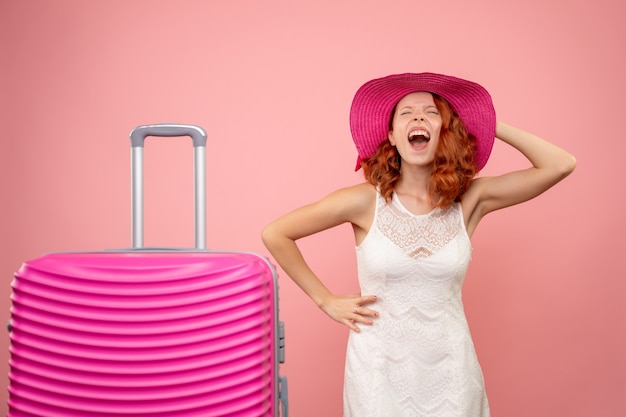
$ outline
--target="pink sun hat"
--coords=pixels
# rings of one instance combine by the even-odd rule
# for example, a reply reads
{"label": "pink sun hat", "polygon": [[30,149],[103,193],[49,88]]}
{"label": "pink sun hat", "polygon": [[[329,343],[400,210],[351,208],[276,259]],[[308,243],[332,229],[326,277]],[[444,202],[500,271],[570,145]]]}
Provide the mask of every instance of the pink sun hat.
{"label": "pink sun hat", "polygon": [[350,113],[350,128],[358,154],[356,172],[361,166],[361,161],[373,155],[379,144],[386,140],[388,136],[391,112],[400,99],[413,92],[424,91],[436,94],[445,99],[462,120],[468,132],[476,136],[477,146],[475,158],[478,170],[482,169],[487,162],[493,146],[495,135],[496,116],[491,97],[487,90],[477,83],[450,76],[432,73],[404,73],[371,80],[359,88],[353,100]]}

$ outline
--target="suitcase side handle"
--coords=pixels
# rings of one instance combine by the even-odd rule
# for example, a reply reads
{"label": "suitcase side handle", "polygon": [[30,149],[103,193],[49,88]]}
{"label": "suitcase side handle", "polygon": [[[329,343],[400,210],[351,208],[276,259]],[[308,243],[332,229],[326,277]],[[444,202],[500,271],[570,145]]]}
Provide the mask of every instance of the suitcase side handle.
{"label": "suitcase side handle", "polygon": [[280,417],[289,417],[289,412],[288,389],[288,384],[287,377],[281,376],[279,380],[280,385],[279,392],[280,402],[281,408],[281,412]]}
{"label": "suitcase side handle", "polygon": [[143,148],[145,140],[148,136],[167,137],[189,136],[192,140],[194,149],[194,169],[195,221],[195,249],[206,249],[206,160],[205,153],[207,134],[200,126],[167,123],[138,126],[130,132],[131,150],[131,241],[133,250],[143,248]]}

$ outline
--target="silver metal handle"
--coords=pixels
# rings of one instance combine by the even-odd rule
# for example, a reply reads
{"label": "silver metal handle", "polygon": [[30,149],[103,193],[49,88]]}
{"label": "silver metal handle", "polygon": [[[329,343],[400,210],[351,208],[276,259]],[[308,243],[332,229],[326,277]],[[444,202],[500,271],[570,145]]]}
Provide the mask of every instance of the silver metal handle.
{"label": "silver metal handle", "polygon": [[132,249],[143,248],[143,148],[146,137],[150,136],[163,137],[171,137],[188,136],[192,138],[194,149],[195,217],[195,249],[206,249],[206,133],[201,127],[192,125],[170,124],[139,125],[130,133],[131,147],[131,220],[132,226],[131,237]]}

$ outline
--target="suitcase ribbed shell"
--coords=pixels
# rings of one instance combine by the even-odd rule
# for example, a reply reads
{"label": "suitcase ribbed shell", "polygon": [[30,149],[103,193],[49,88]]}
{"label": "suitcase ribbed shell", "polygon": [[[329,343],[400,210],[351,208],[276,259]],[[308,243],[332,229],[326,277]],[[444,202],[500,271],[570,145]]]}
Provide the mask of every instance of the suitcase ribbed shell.
{"label": "suitcase ribbed shell", "polygon": [[140,416],[161,417],[274,416],[276,404],[275,273],[264,258],[248,253],[207,252],[179,253],[103,252],[48,255],[25,263],[17,273],[12,285],[10,385],[9,417]]}

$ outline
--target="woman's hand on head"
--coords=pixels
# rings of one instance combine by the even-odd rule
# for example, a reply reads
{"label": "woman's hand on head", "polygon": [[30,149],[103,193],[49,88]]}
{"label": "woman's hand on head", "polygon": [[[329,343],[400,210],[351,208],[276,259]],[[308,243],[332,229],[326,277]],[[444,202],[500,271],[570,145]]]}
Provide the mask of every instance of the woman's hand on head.
{"label": "woman's hand on head", "polygon": [[379,312],[368,307],[377,301],[376,296],[370,295],[365,296],[355,295],[330,295],[323,300],[319,307],[330,317],[334,320],[347,326],[354,331],[361,332],[357,324],[372,325],[375,318],[379,317]]}

